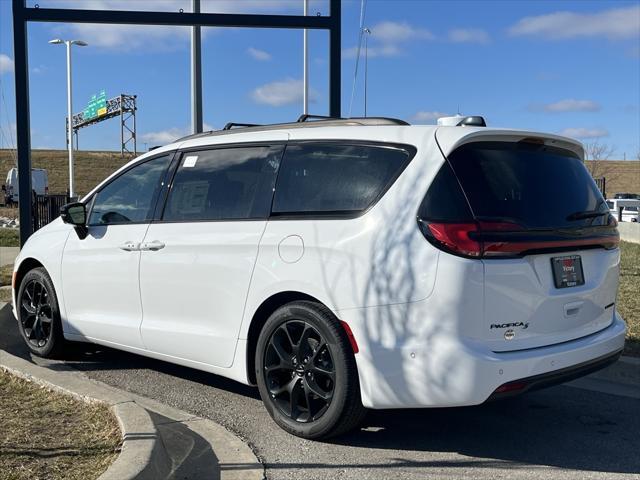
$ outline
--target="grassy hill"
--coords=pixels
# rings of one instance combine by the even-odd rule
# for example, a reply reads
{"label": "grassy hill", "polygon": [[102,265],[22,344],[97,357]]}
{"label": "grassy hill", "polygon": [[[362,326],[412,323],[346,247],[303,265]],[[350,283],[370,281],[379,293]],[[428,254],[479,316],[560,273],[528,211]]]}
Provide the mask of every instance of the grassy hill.
{"label": "grassy hill", "polygon": [[[85,194],[101,181],[129,160],[127,157],[122,158],[118,152],[77,151],[74,156],[75,162],[75,190],[78,195]],[[50,193],[65,193],[68,188],[68,153],[64,150],[32,150],[32,167],[37,168],[44,168],[48,170],[49,186]],[[14,166],[12,152],[3,148],[0,152],[0,184],[4,184],[7,172]]]}
{"label": "grassy hill", "polygon": [[[118,152],[78,151],[75,156],[75,172],[76,190],[79,195],[85,194],[106,177],[130,159],[123,159]],[[612,196],[615,192],[625,192],[640,193],[640,161],[604,161],[599,164],[597,170],[607,178],[607,193]],[[63,150],[34,150],[32,154],[33,166],[37,168],[46,168],[48,172],[51,193],[64,193],[68,187],[68,162],[67,152]],[[0,152],[0,184],[5,182],[6,172],[15,164],[9,150],[3,149]]]}

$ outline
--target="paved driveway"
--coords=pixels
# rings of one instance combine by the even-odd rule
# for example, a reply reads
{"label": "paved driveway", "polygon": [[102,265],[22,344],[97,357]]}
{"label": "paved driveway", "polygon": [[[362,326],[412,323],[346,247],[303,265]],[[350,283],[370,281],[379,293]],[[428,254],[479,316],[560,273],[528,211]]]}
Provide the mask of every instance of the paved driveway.
{"label": "paved driveway", "polygon": [[[157,400],[218,422],[247,441],[266,466],[267,477],[271,479],[385,479],[452,478],[565,479],[640,478],[640,400],[565,386],[556,387],[511,400],[469,408],[402,411],[376,411],[368,416],[363,429],[330,442],[310,442],[288,435],[275,426],[262,406],[255,390],[213,375],[117,351],[83,346],[76,349],[67,362],[39,362],[61,369],[73,367],[83,370],[92,378]],[[17,335],[14,321],[6,306],[0,313],[0,348],[24,356],[29,356]]]}

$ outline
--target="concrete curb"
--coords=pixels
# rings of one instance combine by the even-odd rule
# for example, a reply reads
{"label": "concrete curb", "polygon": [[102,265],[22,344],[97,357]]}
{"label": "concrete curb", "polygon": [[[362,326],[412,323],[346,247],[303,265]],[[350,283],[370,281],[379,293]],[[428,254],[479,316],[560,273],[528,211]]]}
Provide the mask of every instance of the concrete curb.
{"label": "concrete curb", "polygon": [[86,402],[102,402],[108,404],[118,419],[123,437],[123,446],[120,454],[111,466],[100,476],[98,480],[155,479],[166,478],[240,480],[260,480],[264,478],[264,468],[247,445],[234,435],[216,423],[118,389],[88,378],[82,373],[60,363],[54,366],[64,368],[59,371],[47,368],[0,350],[0,368],[13,374],[53,390],[67,394]]}

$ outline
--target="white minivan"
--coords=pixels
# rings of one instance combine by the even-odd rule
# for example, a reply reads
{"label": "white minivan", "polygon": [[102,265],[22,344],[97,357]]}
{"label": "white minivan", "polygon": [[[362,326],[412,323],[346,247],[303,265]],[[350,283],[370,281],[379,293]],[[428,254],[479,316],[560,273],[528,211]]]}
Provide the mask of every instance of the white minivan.
{"label": "white minivan", "polygon": [[[5,197],[5,203],[10,204],[19,202],[18,168],[14,167],[9,170],[7,174],[4,191]],[[31,173],[32,177],[31,182],[33,191],[39,195],[44,195],[48,194],[49,190],[48,173],[46,169],[32,168]]]}
{"label": "white minivan", "polygon": [[66,205],[60,218],[33,234],[16,259],[13,281],[14,309],[21,334],[33,353],[44,356],[64,355],[65,341],[92,342],[221,375],[246,384],[256,384],[268,412],[282,429],[304,438],[322,438],[354,429],[368,409],[439,407],[474,405],[581,376],[614,362],[623,350],[626,327],[615,306],[620,262],[618,225],[583,163],[583,146],[571,139],[543,133],[487,128],[475,117],[456,119],[454,126],[411,126],[404,121],[382,118],[334,119],[229,129],[190,136],[143,155],[121,168],[77,203]]}

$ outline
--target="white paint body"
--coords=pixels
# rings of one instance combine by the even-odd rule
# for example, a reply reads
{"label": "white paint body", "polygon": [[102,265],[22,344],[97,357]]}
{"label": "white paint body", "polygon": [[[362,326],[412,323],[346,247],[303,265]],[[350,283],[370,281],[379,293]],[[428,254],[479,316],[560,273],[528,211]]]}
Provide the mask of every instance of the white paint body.
{"label": "white paint body", "polygon": [[[248,332],[255,313],[266,300],[280,292],[298,292],[319,300],[350,326],[360,350],[356,355],[363,405],[370,408],[403,408],[472,405],[484,402],[498,386],[508,382],[580,364],[621,350],[627,326],[611,305],[617,295],[619,250],[579,250],[587,274],[584,286],[560,290],[554,289],[548,254],[507,260],[473,260],[450,255],[429,244],[416,226],[416,210],[446,155],[460,145],[473,140],[515,140],[541,134],[483,128],[395,126],[315,127],[200,137],[147,153],[133,162],[167,151],[232,143],[309,140],[366,140],[414,145],[418,152],[398,179],[374,206],[357,218],[169,223],[103,227],[110,232],[91,232],[81,241],[72,228],[59,219],[32,235],[16,260],[16,271],[26,259],[35,259],[48,270],[58,293],[65,337],[72,340],[90,341],[204,370],[248,384]],[[502,331],[488,328],[495,322],[529,322],[510,342],[504,339]],[[164,242],[163,249],[126,252],[117,248],[123,242]],[[544,134],[545,141],[582,153],[582,146],[568,139]]]}
{"label": "white paint body", "polygon": [[640,222],[640,200],[636,199],[608,199],[607,202],[610,208],[611,213],[617,220],[619,217],[619,209],[622,208],[622,214],[620,220],[626,222]]}

